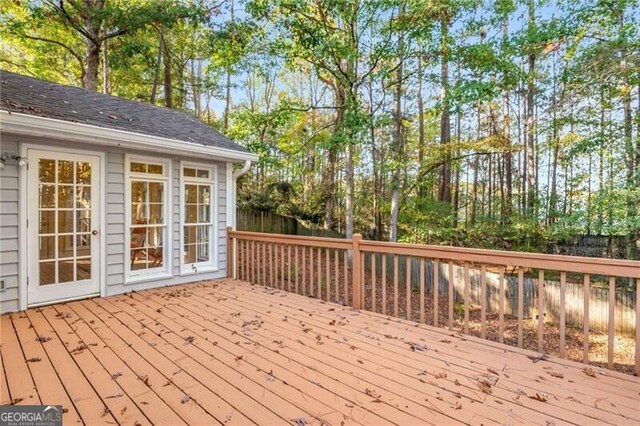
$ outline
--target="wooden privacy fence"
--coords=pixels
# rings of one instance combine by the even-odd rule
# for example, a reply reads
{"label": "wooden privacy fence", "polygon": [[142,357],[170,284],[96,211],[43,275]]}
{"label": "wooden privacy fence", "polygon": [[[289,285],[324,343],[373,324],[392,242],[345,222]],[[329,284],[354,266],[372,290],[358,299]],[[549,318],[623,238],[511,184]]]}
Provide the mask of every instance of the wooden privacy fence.
{"label": "wooden privacy fence", "polygon": [[[592,284],[604,280],[608,300],[606,304],[606,366],[613,369],[615,357],[617,289],[631,280],[638,289],[640,285],[640,263],[635,261],[408,244],[362,240],[358,233],[351,239],[342,239],[296,236],[234,231],[227,228],[227,262],[229,276],[255,283],[393,316],[417,321],[511,344],[543,352],[551,340],[558,338],[558,356],[566,358],[567,313],[581,310],[582,330],[582,361],[589,364],[592,303],[593,291],[601,287]],[[635,325],[633,371],[640,376],[640,292],[635,291]],[[525,311],[526,298],[536,302],[530,312]],[[529,333],[528,327],[533,320],[535,332]],[[582,282],[578,285],[571,283],[577,279]]]}

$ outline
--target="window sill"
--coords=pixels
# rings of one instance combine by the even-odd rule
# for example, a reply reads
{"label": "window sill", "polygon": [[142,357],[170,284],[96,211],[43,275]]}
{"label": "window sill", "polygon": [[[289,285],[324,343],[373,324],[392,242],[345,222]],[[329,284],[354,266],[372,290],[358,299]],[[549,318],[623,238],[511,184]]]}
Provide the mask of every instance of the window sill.
{"label": "window sill", "polygon": [[216,272],[220,271],[221,270],[217,267],[213,266],[208,266],[196,267],[196,270],[194,270],[189,266],[185,266],[181,269],[180,274],[181,276],[185,276],[202,274]]}
{"label": "window sill", "polygon": [[130,284],[135,284],[143,282],[153,281],[165,279],[169,279],[173,278],[173,274],[166,272],[162,272],[160,273],[146,274],[136,275],[130,276],[125,279],[125,285]]}

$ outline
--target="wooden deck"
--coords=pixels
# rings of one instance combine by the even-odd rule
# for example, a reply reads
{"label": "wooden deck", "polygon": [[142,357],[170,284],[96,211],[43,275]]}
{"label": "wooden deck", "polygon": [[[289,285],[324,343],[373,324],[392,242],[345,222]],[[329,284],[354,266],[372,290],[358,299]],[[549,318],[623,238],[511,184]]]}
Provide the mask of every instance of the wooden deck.
{"label": "wooden deck", "polygon": [[1,404],[63,404],[66,424],[81,422],[88,424],[296,424],[453,424],[457,423],[560,424],[640,424],[640,379],[555,358],[539,359],[536,354],[474,338],[451,335],[447,331],[279,291],[228,279],[60,304],[1,317]]}

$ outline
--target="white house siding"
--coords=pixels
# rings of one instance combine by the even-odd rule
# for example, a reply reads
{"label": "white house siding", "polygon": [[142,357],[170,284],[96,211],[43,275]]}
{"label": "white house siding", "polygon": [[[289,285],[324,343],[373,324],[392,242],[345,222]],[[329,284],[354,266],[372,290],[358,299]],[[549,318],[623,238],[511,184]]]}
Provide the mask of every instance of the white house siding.
{"label": "white house siding", "polygon": [[[18,177],[19,170],[15,162],[7,162],[6,166],[0,170],[0,280],[4,280],[5,289],[0,291],[0,312],[14,311],[18,309],[19,285],[19,232],[18,227],[19,221],[18,217],[19,181]],[[5,135],[0,135],[0,153],[11,152],[18,153],[18,141]]]}
{"label": "white house siding", "polygon": [[[196,158],[178,157],[139,151],[127,151],[115,149],[107,149],[89,144],[68,143],[57,141],[12,136],[2,134],[1,151],[19,153],[21,143],[35,144],[45,146],[66,147],[100,153],[106,153],[106,210],[104,211],[106,227],[103,234],[106,239],[106,295],[120,294],[128,291],[159,287],[222,277],[226,275],[226,164],[222,162],[213,162]],[[125,268],[128,262],[125,258],[125,210],[124,199],[125,183],[124,159],[126,153],[170,159],[172,172],[171,182],[172,202],[170,207],[172,220],[171,228],[172,236],[172,278],[143,281],[129,284],[125,283]],[[180,165],[183,160],[217,165],[217,189],[218,201],[217,205],[218,231],[218,272],[180,275],[180,199]],[[0,313],[18,310],[19,286],[20,281],[19,252],[19,173],[22,173],[14,161],[8,161],[6,167],[0,170],[0,280],[4,280],[6,289],[0,292]]]}

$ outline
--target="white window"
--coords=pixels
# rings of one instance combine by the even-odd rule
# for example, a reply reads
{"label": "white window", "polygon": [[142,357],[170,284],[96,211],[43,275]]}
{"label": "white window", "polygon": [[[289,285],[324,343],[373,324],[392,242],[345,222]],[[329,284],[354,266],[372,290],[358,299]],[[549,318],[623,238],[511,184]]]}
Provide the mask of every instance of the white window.
{"label": "white window", "polygon": [[169,191],[170,161],[128,156],[125,162],[126,190],[126,245],[128,249],[126,276],[128,281],[133,281],[170,275],[170,257],[171,249],[169,235],[170,211],[169,207],[170,197]]}
{"label": "white window", "polygon": [[182,176],[181,200],[182,204],[181,213],[181,238],[182,244],[181,273],[193,273],[217,270],[217,255],[216,202],[217,194],[216,185],[217,167],[187,163],[183,163],[181,172]]}

